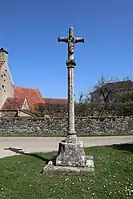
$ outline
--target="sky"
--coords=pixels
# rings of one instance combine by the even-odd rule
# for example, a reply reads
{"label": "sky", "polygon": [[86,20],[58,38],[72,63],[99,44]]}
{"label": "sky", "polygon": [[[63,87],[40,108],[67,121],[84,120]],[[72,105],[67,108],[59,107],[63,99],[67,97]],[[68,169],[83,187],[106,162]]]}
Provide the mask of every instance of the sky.
{"label": "sky", "polygon": [[30,88],[38,88],[44,97],[63,98],[67,98],[67,68],[65,64],[67,59],[67,44],[63,43],[58,43],[58,36],[68,36],[68,30],[70,26],[74,27],[76,37],[82,36],[85,40],[85,44],[79,43],[75,45],[75,58],[76,62],[75,73],[75,98],[77,99],[82,92],[89,93],[100,78],[102,73],[106,78],[121,79],[126,76],[133,78],[133,0],[51,0],[0,0],[0,10],[1,15],[0,20],[0,46],[7,50],[9,54],[9,65],[13,79],[15,85]]}

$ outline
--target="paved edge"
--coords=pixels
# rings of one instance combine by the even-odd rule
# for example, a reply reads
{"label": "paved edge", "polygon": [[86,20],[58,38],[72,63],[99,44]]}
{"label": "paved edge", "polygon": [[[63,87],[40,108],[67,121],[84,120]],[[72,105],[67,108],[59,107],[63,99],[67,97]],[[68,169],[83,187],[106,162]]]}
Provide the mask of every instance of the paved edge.
{"label": "paved edge", "polygon": [[[22,149],[24,152],[31,153],[41,152],[46,153],[54,151],[57,151],[59,142],[65,138],[63,137],[0,137],[0,158],[3,158],[8,156],[12,156],[19,155],[19,153],[16,153],[12,151],[8,150],[9,147],[12,147],[16,149]],[[133,136],[108,136],[102,137],[104,136],[98,137],[77,137],[84,142],[84,147],[103,146],[116,144],[129,143],[133,143]],[[7,148],[8,149],[6,151],[5,148]]]}

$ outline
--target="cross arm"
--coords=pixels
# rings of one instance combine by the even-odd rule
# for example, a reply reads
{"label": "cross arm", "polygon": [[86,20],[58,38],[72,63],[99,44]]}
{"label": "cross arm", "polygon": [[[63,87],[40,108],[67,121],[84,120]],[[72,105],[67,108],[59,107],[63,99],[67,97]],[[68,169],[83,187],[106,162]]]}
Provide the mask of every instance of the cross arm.
{"label": "cross arm", "polygon": [[75,38],[74,43],[76,43],[80,42],[84,43],[84,39],[81,37],[77,37],[79,38]]}
{"label": "cross arm", "polygon": [[64,42],[68,43],[68,38],[66,37],[58,37],[58,42]]}

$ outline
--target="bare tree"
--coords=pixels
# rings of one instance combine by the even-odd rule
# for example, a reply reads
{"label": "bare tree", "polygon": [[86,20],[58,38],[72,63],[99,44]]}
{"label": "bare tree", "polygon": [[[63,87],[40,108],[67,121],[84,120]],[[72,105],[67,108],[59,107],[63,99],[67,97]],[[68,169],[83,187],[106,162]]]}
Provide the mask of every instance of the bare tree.
{"label": "bare tree", "polygon": [[[94,87],[93,90],[94,91],[90,93],[91,97],[91,102],[97,111],[98,115],[99,115],[110,112],[111,106],[110,108],[110,104],[109,104],[112,99],[114,95],[114,94],[113,90],[114,92],[113,83],[112,85],[113,81],[114,80],[107,80],[102,74],[100,79]],[[111,102],[113,106],[113,101]]]}

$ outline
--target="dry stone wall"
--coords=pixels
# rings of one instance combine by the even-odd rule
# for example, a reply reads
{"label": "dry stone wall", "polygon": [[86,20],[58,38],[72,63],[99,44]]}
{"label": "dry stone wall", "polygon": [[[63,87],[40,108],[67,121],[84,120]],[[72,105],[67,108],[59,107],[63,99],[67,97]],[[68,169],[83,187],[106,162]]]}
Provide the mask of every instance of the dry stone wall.
{"label": "dry stone wall", "polygon": [[[5,132],[5,133],[9,132],[18,133],[36,133],[41,135],[46,134],[54,134],[52,133],[59,134],[63,134],[67,132],[67,118],[24,118],[19,117],[15,118],[1,118],[0,121],[0,132]],[[76,132],[79,133],[98,133],[107,132],[105,133],[112,132],[132,132],[133,130],[133,117],[127,117],[107,118],[100,118],[102,119],[94,118],[87,117],[85,118],[76,118],[75,121]]]}

